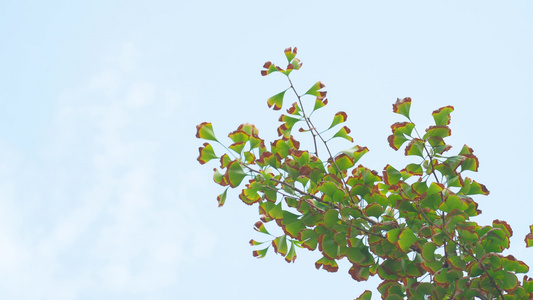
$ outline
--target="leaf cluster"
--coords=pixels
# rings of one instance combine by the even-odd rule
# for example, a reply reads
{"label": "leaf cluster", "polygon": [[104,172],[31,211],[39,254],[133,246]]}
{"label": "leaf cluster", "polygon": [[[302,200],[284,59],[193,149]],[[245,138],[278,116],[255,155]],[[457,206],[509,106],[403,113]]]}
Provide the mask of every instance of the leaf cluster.
{"label": "leaf cluster", "polygon": [[[329,128],[319,132],[309,116],[327,105],[325,86],[321,81],[314,84],[303,94],[298,94],[289,76],[303,65],[296,57],[297,49],[287,48],[284,52],[288,63],[285,69],[268,62],[264,64],[263,76],[281,72],[288,80],[289,87],[267,100],[268,108],[281,111],[288,91],[294,92],[295,100],[279,118],[278,138],[267,145],[253,124],[242,124],[228,136],[232,142],[226,147],[216,137],[211,123],[205,122],[197,126],[197,137],[220,144],[228,152],[219,156],[207,141],[200,147],[198,160],[202,165],[213,159],[220,161],[220,169],[214,169],[213,181],[226,188],[217,198],[220,207],[225,203],[228,189],[240,187],[244,183],[239,198],[248,205],[257,205],[260,219],[253,228],[267,237],[265,241],[250,240],[250,244],[256,247],[252,255],[261,259],[271,249],[289,262],[294,262],[299,248],[320,252],[322,256],[315,264],[316,268],[336,273],[339,260],[346,259],[352,264],[348,272],[355,281],[365,281],[371,276],[377,276],[382,280],[378,289],[383,299],[533,299],[533,280],[525,276],[520,280],[518,274],[529,272],[529,266],[511,255],[504,256],[502,252],[509,247],[509,238],[514,234],[507,222],[495,219],[491,225],[482,226],[471,220],[482,213],[472,196],[489,194],[488,188],[467,176],[468,172],[478,172],[479,161],[471,148],[465,145],[455,154],[450,154],[452,146],[444,140],[451,135],[450,116],[454,106],[441,107],[432,113],[434,123],[420,135],[410,116],[411,98],[398,99],[393,105],[393,112],[404,117],[405,121],[392,124],[388,144],[395,150],[404,149],[404,155],[417,157],[418,161],[398,168],[387,164],[380,173],[358,163],[369,149],[356,145],[332,155],[328,143],[331,139],[340,138],[353,142],[349,128],[345,125],[348,115],[342,111],[334,114]],[[309,133],[314,144],[314,150],[301,149],[293,133],[296,126],[300,135]],[[267,229],[267,223],[274,223],[282,229],[284,234],[280,236],[272,235]],[[528,247],[533,245],[533,224],[532,233],[524,238]],[[356,299],[371,299],[371,291],[366,291]],[[319,142],[326,148],[326,154],[318,155]]]}

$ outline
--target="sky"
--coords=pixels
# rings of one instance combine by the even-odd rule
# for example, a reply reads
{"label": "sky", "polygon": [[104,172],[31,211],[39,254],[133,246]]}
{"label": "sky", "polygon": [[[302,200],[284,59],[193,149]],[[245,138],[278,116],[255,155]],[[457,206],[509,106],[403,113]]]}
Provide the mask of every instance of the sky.
{"label": "sky", "polygon": [[[297,46],[304,67],[292,77],[301,92],[319,80],[327,85],[329,104],[317,121],[328,120],[336,111],[346,111],[354,142],[371,150],[360,162],[380,172],[387,163],[400,167],[411,161],[388,147],[387,138],[392,123],[403,120],[391,110],[396,98],[412,97],[412,119],[422,129],[430,124],[432,110],[453,104],[450,142],[457,152],[465,143],[474,149],[480,161],[479,172],[469,175],[489,188],[490,196],[475,198],[484,214],[472,220],[488,225],[495,219],[506,220],[514,230],[509,253],[533,266],[533,250],[525,248],[523,239],[533,221],[531,187],[533,108],[533,2],[529,1],[295,1],[0,1],[0,259],[0,299],[10,299],[353,299],[366,289],[372,289],[380,280],[359,283],[352,280],[344,261],[336,274],[313,268],[320,253],[301,249],[294,265],[272,252],[262,259],[254,258],[248,240],[264,238],[252,229],[258,219],[257,207],[244,205],[237,197],[239,190],[230,191],[225,207],[217,208],[216,196],[224,190],[212,181],[212,170],[218,163],[201,166],[196,160],[202,141],[195,138],[197,123],[211,121],[220,138],[247,121],[256,124],[264,140],[275,140],[278,114],[268,109],[265,100],[288,87],[282,76],[259,76],[264,61],[284,64],[283,48]],[[332,144],[338,151],[353,146],[346,141]]]}

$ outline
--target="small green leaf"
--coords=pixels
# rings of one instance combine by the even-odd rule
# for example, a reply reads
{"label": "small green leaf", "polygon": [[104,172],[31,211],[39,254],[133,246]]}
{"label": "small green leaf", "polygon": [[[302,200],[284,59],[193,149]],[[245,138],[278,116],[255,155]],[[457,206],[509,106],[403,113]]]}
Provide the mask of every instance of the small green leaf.
{"label": "small green leaf", "polygon": [[377,203],[372,203],[368,205],[367,205],[364,210],[367,216],[369,216],[378,217],[382,215],[384,211],[383,207]]}
{"label": "small green leaf", "polygon": [[410,164],[408,164],[404,170],[409,174],[414,175],[422,176],[423,172],[422,166],[420,164],[412,163]]}
{"label": "small green leaf", "polygon": [[288,253],[285,258],[285,259],[288,263],[293,262],[294,262],[297,257],[295,250],[295,247],[294,242],[293,244],[291,240],[291,247]]}
{"label": "small green leaf", "polygon": [[319,81],[313,85],[305,94],[308,95],[312,95],[318,97],[324,98],[326,94],[327,93],[318,91],[326,86],[321,82]]}
{"label": "small green leaf", "polygon": [[223,193],[218,196],[217,197],[218,207],[220,207],[224,205],[226,199],[227,193],[228,188],[226,188]]}
{"label": "small green leaf", "polygon": [[436,248],[437,250],[437,246],[436,244],[432,242],[427,242],[429,243],[424,244],[422,251],[422,256],[424,259],[426,261],[431,263],[436,261],[435,254],[434,255]]}
{"label": "small green leaf", "polygon": [[297,47],[294,47],[294,51],[291,47],[284,49],[284,53],[289,63],[294,59],[297,53]]}
{"label": "small green leaf", "polygon": [[253,251],[253,255],[254,257],[261,258],[265,257],[269,247],[267,247],[267,248],[259,250],[255,250]]}
{"label": "small green leaf", "polygon": [[409,114],[411,103],[411,98],[407,97],[406,98],[400,99],[398,98],[395,104],[393,104],[393,112],[399,114],[400,114],[408,118],[409,120]]}
{"label": "small green leaf", "polygon": [[450,113],[454,110],[454,106],[446,106],[434,111],[432,114],[433,117],[437,126],[441,126],[450,124]]}
{"label": "small green leaf", "polygon": [[209,140],[218,141],[215,136],[212,125],[213,124],[208,122],[204,122],[196,126],[197,130],[196,137],[199,138]]}
{"label": "small green leaf", "polygon": [[315,104],[313,110],[314,111],[323,107],[326,105],[327,105],[328,101],[327,99],[319,97],[317,97],[315,101]]}
{"label": "small green leaf", "polygon": [[262,70],[261,73],[262,76],[265,76],[270,74],[274,72],[283,71],[280,67],[276,66],[269,61],[268,61],[262,66],[267,70]]}
{"label": "small green leaf", "polygon": [[447,126],[444,125],[440,126],[430,126],[430,127],[426,129],[426,134],[422,137],[427,140],[427,139],[436,137],[441,139],[446,137],[451,136],[451,129]]}
{"label": "small green leaf", "polygon": [[405,142],[409,140],[404,134],[398,133],[400,134],[393,134],[388,137],[389,146],[395,150],[399,150],[399,149]]}
{"label": "small green leaf", "polygon": [[334,160],[338,168],[342,171],[342,170],[346,170],[354,166],[355,163],[354,162],[353,158],[352,158],[347,155],[343,153],[337,155]]}
{"label": "small green leaf", "polygon": [[354,300],[371,300],[372,298],[372,292],[368,290],[365,290],[359,297]]}
{"label": "small green leaf", "polygon": [[335,126],[346,121],[347,119],[347,115],[345,112],[341,111],[341,112],[336,113],[332,122],[328,129],[330,129]]}
{"label": "small green leaf", "polygon": [[395,243],[398,239],[398,235],[400,234],[401,228],[395,228],[390,230],[389,230],[386,235],[387,241],[389,241],[391,243]]}
{"label": "small green leaf", "polygon": [[344,138],[350,141],[351,142],[353,142],[353,138],[348,135],[351,131],[348,127],[345,126],[341,128],[332,138],[339,137]]}
{"label": "small green leaf", "polygon": [[270,234],[266,229],[263,222],[259,221],[257,221],[254,225],[254,230],[255,230],[262,233],[270,235]]}
{"label": "small green leaf", "polygon": [[329,259],[326,257],[322,257],[322,258],[318,260],[315,264],[315,266],[318,270],[321,267],[325,270],[329,272],[337,272],[338,270],[338,265],[335,260]]}
{"label": "small green leaf", "polygon": [[324,215],[324,226],[329,229],[333,228],[333,226],[335,226],[339,220],[338,215],[338,211],[334,209],[329,209]]}
{"label": "small green leaf", "polygon": [[273,109],[275,110],[279,110],[282,108],[284,95],[288,89],[286,89],[286,90],[273,96],[267,100],[268,107],[270,108],[274,105]]}
{"label": "small green leaf", "polygon": [[283,236],[278,237],[272,241],[272,246],[274,247],[274,251],[277,253],[281,254],[282,256],[286,256],[287,254],[287,248],[288,248],[287,244],[287,240],[286,235],[281,235]]}
{"label": "small green leaf", "polygon": [[530,228],[530,233],[527,234],[525,238],[526,247],[532,247],[533,245],[533,225],[531,225]]}

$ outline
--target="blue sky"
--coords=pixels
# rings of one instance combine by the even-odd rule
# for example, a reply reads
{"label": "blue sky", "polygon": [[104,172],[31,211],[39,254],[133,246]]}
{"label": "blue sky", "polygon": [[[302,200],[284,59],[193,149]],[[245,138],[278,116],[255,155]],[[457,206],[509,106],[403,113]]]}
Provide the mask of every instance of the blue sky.
{"label": "blue sky", "polygon": [[[479,173],[470,176],[488,186],[491,196],[476,199],[484,213],[475,220],[484,225],[495,219],[507,220],[515,230],[510,252],[533,267],[531,250],[524,247],[523,238],[533,221],[531,216],[530,171],[533,167],[532,150],[533,4],[529,1],[331,1],[269,1],[265,3],[245,1],[50,1],[2,1],[0,5],[0,153],[3,162],[0,166],[0,297],[6,299],[268,299],[275,295],[281,299],[323,299],[333,286],[338,299],[352,299],[376,283],[357,283],[349,277],[345,263],[336,275],[313,269],[319,254],[301,249],[294,265],[271,253],[261,261],[252,257],[249,238],[261,238],[251,229],[257,218],[257,208],[244,205],[233,192],[223,208],[217,208],[216,197],[222,190],[211,181],[212,166],[201,166],[195,161],[201,141],[195,138],[195,124],[211,120],[219,137],[245,122],[254,122],[265,139],[275,138],[278,114],[267,109],[266,99],[287,87],[281,76],[261,77],[259,71],[265,61],[284,62],[283,48],[296,45],[304,67],[292,78],[302,91],[319,79],[326,84],[330,104],[324,119],[341,109],[347,112],[355,143],[371,148],[361,163],[379,171],[389,162],[399,166],[407,160],[387,146],[389,126],[400,119],[390,111],[396,97],[413,97],[412,117],[421,128],[429,124],[432,110],[453,104],[451,144],[458,148],[467,143],[480,159]],[[349,143],[338,143],[339,150],[350,147]]]}

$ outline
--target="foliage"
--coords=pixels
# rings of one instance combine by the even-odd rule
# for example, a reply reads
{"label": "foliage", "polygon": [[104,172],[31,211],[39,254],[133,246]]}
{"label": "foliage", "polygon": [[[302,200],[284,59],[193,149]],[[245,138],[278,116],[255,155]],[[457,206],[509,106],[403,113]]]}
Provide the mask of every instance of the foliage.
{"label": "foliage", "polygon": [[[369,149],[356,145],[333,155],[328,144],[329,139],[340,138],[352,141],[349,128],[343,125],[347,119],[346,112],[338,112],[333,117],[330,126],[321,133],[310,118],[312,113],[326,106],[328,102],[323,83],[317,82],[303,94],[298,94],[289,75],[303,66],[296,56],[297,49],[288,48],[284,51],[289,65],[284,69],[267,61],[261,74],[281,73],[288,79],[289,87],[267,100],[268,107],[278,111],[282,108],[288,91],[294,92],[296,99],[279,119],[281,123],[277,130],[279,137],[267,147],[254,124],[243,124],[228,135],[232,143],[225,148],[228,152],[218,157],[210,143],[204,143],[197,160],[202,164],[218,158],[221,170],[214,169],[214,182],[227,188],[217,199],[220,207],[225,203],[228,188],[238,188],[245,178],[249,179],[238,197],[247,205],[258,204],[260,219],[253,228],[269,237],[267,242],[250,241],[251,245],[260,247],[253,251],[253,257],[264,257],[270,248],[290,262],[295,262],[297,248],[321,251],[322,257],[314,265],[329,272],[338,271],[338,260],[345,258],[353,265],[348,272],[355,281],[365,281],[371,276],[378,275],[383,282],[377,288],[383,299],[533,299],[533,280],[524,275],[521,281],[516,274],[528,272],[529,266],[511,255],[503,256],[502,251],[508,248],[513,229],[504,221],[496,220],[489,226],[479,225],[470,219],[482,213],[472,196],[490,194],[485,186],[466,176],[466,172],[477,172],[479,162],[472,149],[465,144],[457,154],[448,154],[452,147],[444,139],[452,134],[449,125],[453,106],[442,107],[432,113],[434,123],[421,136],[410,116],[411,98],[398,99],[393,105],[393,111],[407,120],[391,125],[392,133],[388,138],[389,146],[398,151],[404,146],[404,155],[418,157],[419,163],[410,163],[400,168],[386,165],[381,174],[357,163]],[[314,146],[313,150],[300,149],[300,143],[292,134],[297,123],[304,126],[297,131],[311,136]],[[211,122],[197,125],[197,137],[221,144],[215,136]],[[280,236],[272,236],[264,225],[273,221],[285,232]],[[525,240],[528,247],[533,245],[533,226]],[[366,291],[356,299],[371,299],[371,291]],[[305,108],[302,99],[312,97],[313,101]],[[319,145],[325,149],[325,155],[318,156]]]}

